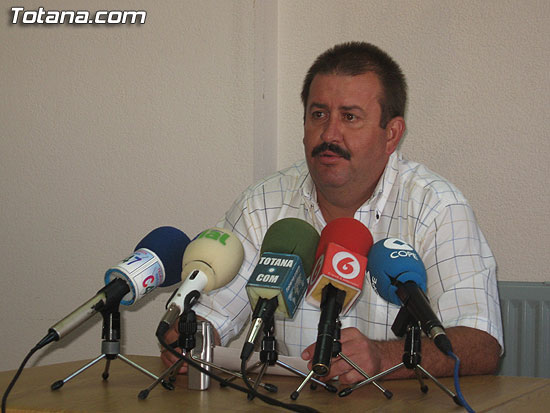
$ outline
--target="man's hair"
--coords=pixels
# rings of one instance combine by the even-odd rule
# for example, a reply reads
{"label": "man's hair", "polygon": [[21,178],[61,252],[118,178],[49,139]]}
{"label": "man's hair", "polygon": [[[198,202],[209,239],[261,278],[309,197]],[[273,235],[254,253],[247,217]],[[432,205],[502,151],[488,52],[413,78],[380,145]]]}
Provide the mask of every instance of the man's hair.
{"label": "man's hair", "polygon": [[329,74],[354,76],[372,72],[377,75],[382,87],[382,96],[378,97],[381,110],[380,128],[385,128],[389,120],[397,116],[404,116],[407,96],[406,80],[398,64],[386,53],[374,45],[364,42],[347,42],[332,47],[319,56],[310,68],[304,80],[301,96],[304,107],[304,122],[306,114],[308,98],[312,81],[317,74]]}

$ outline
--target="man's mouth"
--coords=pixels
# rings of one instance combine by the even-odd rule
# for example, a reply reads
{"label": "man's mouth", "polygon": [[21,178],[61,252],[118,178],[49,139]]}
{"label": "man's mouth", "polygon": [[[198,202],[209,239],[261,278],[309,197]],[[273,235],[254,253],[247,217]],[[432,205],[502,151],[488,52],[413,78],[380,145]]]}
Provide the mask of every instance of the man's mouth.
{"label": "man's mouth", "polygon": [[350,161],[351,156],[349,152],[335,144],[329,144],[323,141],[323,143],[314,148],[311,155],[313,157],[321,157],[327,159],[343,158]]}
{"label": "man's mouth", "polygon": [[332,158],[341,157],[341,156],[330,151],[325,151],[318,155],[319,157],[326,158]]}

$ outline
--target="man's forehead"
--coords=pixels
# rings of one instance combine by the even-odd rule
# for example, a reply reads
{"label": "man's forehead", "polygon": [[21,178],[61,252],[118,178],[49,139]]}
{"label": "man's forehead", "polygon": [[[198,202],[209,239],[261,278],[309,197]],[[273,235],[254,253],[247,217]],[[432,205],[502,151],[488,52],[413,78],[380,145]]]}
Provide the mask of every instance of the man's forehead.
{"label": "man's forehead", "polygon": [[366,105],[370,101],[378,101],[382,94],[382,90],[378,76],[373,72],[368,72],[363,74],[357,75],[325,74],[317,74],[314,78],[310,86],[307,107],[325,107],[332,103],[335,98],[338,102],[338,107],[344,109],[361,108]]}

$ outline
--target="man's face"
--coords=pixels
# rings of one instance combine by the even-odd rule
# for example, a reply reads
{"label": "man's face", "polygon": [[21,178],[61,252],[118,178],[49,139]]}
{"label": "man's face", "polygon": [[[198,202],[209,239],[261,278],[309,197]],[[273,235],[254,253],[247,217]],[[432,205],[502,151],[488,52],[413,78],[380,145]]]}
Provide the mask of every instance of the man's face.
{"label": "man's face", "polygon": [[356,76],[336,75],[316,75],[311,84],[306,108],[303,141],[308,168],[316,185],[321,192],[335,188],[346,188],[352,191],[360,191],[360,195],[371,195],[383,171],[389,157],[397,145],[391,139],[392,132],[390,125],[385,129],[380,127],[381,108],[379,104],[382,89],[376,74],[371,72]]}

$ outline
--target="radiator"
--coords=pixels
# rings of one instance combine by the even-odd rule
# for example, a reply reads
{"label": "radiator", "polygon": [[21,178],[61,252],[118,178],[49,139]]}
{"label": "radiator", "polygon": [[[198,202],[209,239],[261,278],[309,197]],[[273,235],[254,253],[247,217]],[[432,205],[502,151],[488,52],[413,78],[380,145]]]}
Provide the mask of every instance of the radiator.
{"label": "radiator", "polygon": [[550,378],[550,283],[546,282],[531,283],[527,282],[508,282],[500,281],[498,285],[501,303],[504,338],[505,353],[501,361],[497,374],[511,376],[525,376]]}

